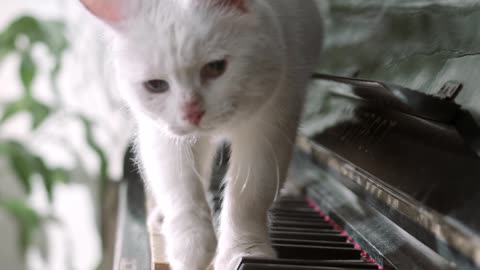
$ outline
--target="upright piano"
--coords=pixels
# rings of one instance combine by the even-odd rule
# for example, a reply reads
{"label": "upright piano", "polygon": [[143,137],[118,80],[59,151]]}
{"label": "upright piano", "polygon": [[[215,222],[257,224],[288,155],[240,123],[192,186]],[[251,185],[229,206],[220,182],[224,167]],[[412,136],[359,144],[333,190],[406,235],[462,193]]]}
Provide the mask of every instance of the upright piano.
{"label": "upright piano", "polygon": [[[279,259],[245,258],[238,264],[238,270],[284,270],[395,269],[399,270],[426,269],[456,269],[461,270],[480,269],[480,89],[480,34],[477,27],[480,22],[480,1],[361,1],[334,0],[323,2],[327,24],[327,42],[321,66],[312,78],[302,126],[288,177],[291,192],[279,198],[271,210],[271,237]],[[149,237],[158,237],[148,233],[145,223],[146,208],[143,184],[128,153],[125,160],[125,178],[120,197],[115,270],[168,269],[168,263],[161,258],[152,258]],[[221,211],[221,186],[219,181],[228,163],[224,155],[218,155],[212,188],[216,212]]]}

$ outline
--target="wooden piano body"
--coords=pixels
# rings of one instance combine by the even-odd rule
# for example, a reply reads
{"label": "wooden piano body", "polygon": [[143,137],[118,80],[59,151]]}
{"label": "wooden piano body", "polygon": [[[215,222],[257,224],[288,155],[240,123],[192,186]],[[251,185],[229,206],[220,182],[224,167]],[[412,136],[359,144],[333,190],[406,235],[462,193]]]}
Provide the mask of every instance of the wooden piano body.
{"label": "wooden piano body", "polygon": [[[480,88],[480,1],[415,1],[411,0],[375,1],[323,1],[328,6],[327,43],[318,75],[314,78],[308,99],[304,121],[289,177],[300,186],[304,187],[304,195],[278,202],[272,211],[272,237],[282,260],[271,261],[247,257],[237,269],[333,269],[457,269],[461,270],[480,269]],[[115,270],[151,270],[149,238],[145,223],[145,195],[142,183],[127,155],[124,185],[121,189]],[[319,74],[336,74],[342,77]]]}

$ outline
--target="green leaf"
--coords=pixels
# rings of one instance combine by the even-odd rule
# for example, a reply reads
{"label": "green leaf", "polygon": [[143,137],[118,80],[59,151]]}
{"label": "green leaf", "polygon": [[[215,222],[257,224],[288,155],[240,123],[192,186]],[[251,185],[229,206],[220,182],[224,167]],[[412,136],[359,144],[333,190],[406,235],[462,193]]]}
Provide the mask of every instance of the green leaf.
{"label": "green leaf", "polygon": [[47,118],[51,114],[52,110],[50,107],[28,96],[26,97],[8,104],[7,104],[0,120],[0,124],[4,123],[8,120],[13,117],[17,114],[23,112],[28,112],[31,114],[32,122],[32,129],[38,128]]}
{"label": "green leaf", "polygon": [[53,189],[55,184],[67,182],[68,176],[68,172],[61,168],[49,168],[41,157],[29,151],[29,150],[19,143],[14,141],[8,141],[4,142],[0,142],[0,155],[5,155],[10,162],[10,165],[20,181],[25,191],[29,193],[31,192],[31,177],[36,174],[40,175],[47,193],[49,200],[53,201]]}
{"label": "green leaf", "polygon": [[14,49],[9,47],[3,46],[2,45],[0,40],[0,62],[9,54],[13,51],[14,51]]}
{"label": "green leaf", "polygon": [[104,188],[109,178],[108,175],[108,161],[106,156],[104,152],[100,146],[99,146],[94,137],[93,130],[92,122],[85,117],[80,115],[77,117],[79,117],[83,124],[85,132],[85,136],[88,144],[90,148],[94,151],[98,158],[100,163],[100,174],[101,186],[101,190],[105,190],[102,188]]}
{"label": "green leaf", "polygon": [[20,99],[22,100],[15,101],[10,103],[6,105],[1,118],[0,119],[0,124],[5,122],[17,114],[25,110],[27,110],[27,104],[25,99]]}
{"label": "green leaf", "polygon": [[41,158],[37,156],[33,157],[33,158],[36,164],[37,172],[41,175],[45,189],[46,190],[49,201],[53,201],[53,189],[54,181],[51,177],[49,169]]}
{"label": "green leaf", "polygon": [[50,170],[49,169],[50,176],[54,183],[67,183],[69,179],[69,172],[66,170],[62,168],[55,168]]}
{"label": "green leaf", "polygon": [[37,168],[37,172],[41,175],[44,186],[48,196],[50,202],[54,201],[53,200],[53,191],[54,185],[60,182],[66,183],[67,179],[67,174],[66,170],[60,169],[59,168],[55,169],[51,169],[47,167],[45,163],[40,157],[36,156],[34,158],[36,165]]}
{"label": "green leaf", "polygon": [[25,256],[27,249],[31,245],[33,236],[36,231],[41,228],[43,222],[43,218],[33,209],[26,204],[24,200],[16,199],[18,200],[0,200],[0,208],[2,208],[10,215],[15,219],[19,228],[19,236],[20,250],[22,255]]}
{"label": "green leaf", "polygon": [[65,35],[65,23],[58,21],[44,21],[40,23],[40,24],[46,39],[43,40],[49,49],[52,54],[58,57],[68,48],[68,41]]}
{"label": "green leaf", "polygon": [[32,129],[35,129],[39,127],[47,118],[50,114],[52,109],[48,106],[42,103],[32,100],[29,105],[29,112],[31,113],[32,119]]}
{"label": "green leaf", "polygon": [[28,52],[23,54],[19,72],[20,78],[23,85],[25,91],[30,95],[31,93],[31,89],[32,83],[36,74],[36,66],[31,56],[30,52]]}
{"label": "green leaf", "polygon": [[61,96],[57,82],[58,77],[62,66],[61,58],[58,58],[56,61],[54,66],[50,73],[50,82],[52,90],[57,100],[60,100]]}
{"label": "green leaf", "polygon": [[31,192],[31,176],[35,173],[36,169],[36,165],[33,157],[22,145],[17,142],[11,141],[0,143],[2,151],[0,153],[6,155],[9,161],[10,165],[20,181],[21,184],[26,192],[29,193]]}
{"label": "green leaf", "polygon": [[[63,54],[70,44],[65,34],[65,25],[62,21],[54,20],[39,20],[31,16],[22,16],[11,22],[9,26],[0,33],[0,61],[7,55],[18,51],[22,53],[28,52],[36,43],[41,43],[45,44],[57,63],[60,62]],[[22,48],[17,48],[17,41],[21,36],[26,42]]]}
{"label": "green leaf", "polygon": [[27,37],[30,44],[39,43],[44,43],[53,55],[60,55],[68,46],[68,41],[65,35],[65,25],[63,22],[55,20],[39,20],[31,16],[26,15],[18,18],[11,23],[0,35],[0,47],[9,48],[15,48],[16,41],[18,37],[22,36]]}
{"label": "green leaf", "polygon": [[2,33],[3,38],[2,39],[4,43],[13,46],[15,46],[16,39],[21,35],[23,35],[27,37],[31,43],[43,40],[45,36],[38,20],[31,16],[21,16],[12,22]]}
{"label": "green leaf", "polygon": [[7,29],[0,33],[0,62],[7,55],[16,51],[15,44],[15,42],[17,34],[16,34],[14,29],[11,29],[11,26],[7,28]]}

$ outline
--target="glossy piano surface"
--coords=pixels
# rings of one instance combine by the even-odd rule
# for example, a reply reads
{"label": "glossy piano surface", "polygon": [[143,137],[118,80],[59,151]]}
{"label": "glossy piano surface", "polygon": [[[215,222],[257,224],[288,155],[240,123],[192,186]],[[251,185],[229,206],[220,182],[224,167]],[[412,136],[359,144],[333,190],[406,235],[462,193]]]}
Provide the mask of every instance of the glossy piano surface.
{"label": "glossy piano surface", "polygon": [[[408,0],[376,1],[341,0],[328,2],[325,54],[317,72],[355,78],[342,81],[324,77],[312,84],[308,99],[302,132],[305,140],[302,148],[339,182],[351,190],[370,206],[450,261],[468,259],[457,269],[476,269],[480,264],[480,218],[478,208],[480,204],[479,158],[480,154],[480,73],[480,37],[477,26],[480,21],[480,1],[412,1]],[[460,86],[461,90],[451,97],[449,106],[433,106],[432,98],[453,85]],[[358,84],[354,81],[378,82]]]}

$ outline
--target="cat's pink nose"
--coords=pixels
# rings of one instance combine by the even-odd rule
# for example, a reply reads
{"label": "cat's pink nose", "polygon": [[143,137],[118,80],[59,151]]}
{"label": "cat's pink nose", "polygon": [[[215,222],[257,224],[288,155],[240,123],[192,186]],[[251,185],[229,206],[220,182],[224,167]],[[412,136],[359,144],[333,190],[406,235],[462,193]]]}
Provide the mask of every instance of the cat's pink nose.
{"label": "cat's pink nose", "polygon": [[204,111],[193,111],[195,112],[191,112],[184,115],[184,120],[185,120],[196,126],[198,126],[199,125],[204,114]]}
{"label": "cat's pink nose", "polygon": [[184,114],[183,119],[197,126],[199,125],[203,116],[205,112],[202,107],[199,101],[195,100],[196,101],[189,102],[185,104],[184,109]]}

